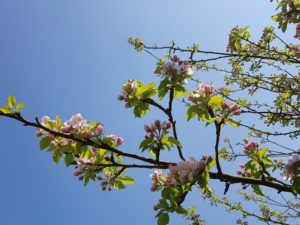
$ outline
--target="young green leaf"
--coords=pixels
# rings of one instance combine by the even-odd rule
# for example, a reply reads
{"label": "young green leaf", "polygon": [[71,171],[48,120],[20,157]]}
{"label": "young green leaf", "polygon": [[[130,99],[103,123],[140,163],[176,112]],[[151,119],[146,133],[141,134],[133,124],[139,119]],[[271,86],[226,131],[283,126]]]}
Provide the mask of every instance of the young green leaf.
{"label": "young green leaf", "polygon": [[133,178],[129,176],[125,176],[125,177],[120,178],[120,181],[122,181],[122,183],[127,185],[134,184],[134,179]]}
{"label": "young green leaf", "polygon": [[16,109],[17,111],[21,111],[25,105],[26,104],[20,103],[18,105],[17,103]]}
{"label": "young green leaf", "polygon": [[49,147],[51,141],[49,137],[47,136],[46,136],[41,139],[39,145],[40,143],[40,149],[43,150]]}
{"label": "young green leaf", "polygon": [[13,108],[15,106],[16,102],[16,98],[14,96],[10,95],[7,100],[7,105],[11,108]]}
{"label": "young green leaf", "polygon": [[2,106],[0,109],[1,112],[5,114],[9,114],[12,113],[12,109],[10,107],[6,106]]}
{"label": "young green leaf", "polygon": [[167,225],[169,222],[169,215],[166,213],[160,213],[158,217],[157,224],[160,225]]}
{"label": "young green leaf", "polygon": [[55,163],[58,164],[59,162],[62,158],[62,152],[61,151],[57,149],[57,150],[54,151],[52,156]]}
{"label": "young green leaf", "polygon": [[71,154],[66,154],[65,159],[65,164],[67,167],[71,165],[73,163],[74,159],[73,155]]}

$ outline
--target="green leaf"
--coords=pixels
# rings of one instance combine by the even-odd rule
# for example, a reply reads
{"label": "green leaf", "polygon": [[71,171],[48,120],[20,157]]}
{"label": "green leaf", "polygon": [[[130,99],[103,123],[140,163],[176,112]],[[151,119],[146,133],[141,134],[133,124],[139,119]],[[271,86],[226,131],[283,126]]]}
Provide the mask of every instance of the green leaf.
{"label": "green leaf", "polygon": [[293,182],[291,187],[292,189],[293,194],[296,195],[300,193],[300,177],[296,176],[293,178]]}
{"label": "green leaf", "polygon": [[181,214],[187,214],[187,210],[180,206],[180,208],[179,206],[176,210],[176,213]]}
{"label": "green leaf", "polygon": [[199,176],[198,180],[198,184],[201,189],[202,190],[206,190],[208,187],[208,178],[210,178],[206,176],[207,172],[205,170],[201,176]]}
{"label": "green leaf", "polygon": [[161,66],[157,66],[154,72],[156,74],[161,74],[162,72],[162,67]]}
{"label": "green leaf", "polygon": [[221,103],[222,103],[224,99],[222,97],[218,96],[215,96],[211,97],[208,103],[208,105],[214,109],[215,110],[221,107]]}
{"label": "green leaf", "polygon": [[51,141],[49,137],[47,136],[45,137],[44,137],[41,139],[39,145],[40,143],[40,149],[43,150],[49,147]]}
{"label": "green leaf", "polygon": [[260,187],[258,186],[260,185],[251,185],[251,186],[256,194],[261,196],[265,196],[264,195]]}
{"label": "green leaf", "polygon": [[169,199],[169,200],[173,198],[174,196],[174,194],[170,188],[164,188],[161,193],[161,196],[165,199]]}
{"label": "green leaf", "polygon": [[160,225],[167,225],[169,222],[169,215],[166,213],[160,213],[158,217],[157,224]]}
{"label": "green leaf", "polygon": [[16,103],[16,98],[14,96],[10,95],[7,100],[7,103],[9,107],[13,108]]}
{"label": "green leaf", "polygon": [[197,109],[198,109],[196,105],[191,105],[193,106],[188,107],[186,114],[186,117],[187,121],[191,120],[197,113]]}
{"label": "green leaf", "polygon": [[72,165],[72,164],[74,160],[74,158],[72,154],[66,154],[65,159],[65,164],[67,167],[71,165]]}
{"label": "green leaf", "polygon": [[133,178],[129,176],[124,176],[126,177],[123,177],[119,180],[121,180],[123,184],[128,184],[126,185],[134,184],[134,179]]}
{"label": "green leaf", "polygon": [[174,92],[174,97],[175,99],[179,98],[182,94],[185,94],[187,90],[182,86],[178,85],[176,87],[175,85]]}
{"label": "green leaf", "polygon": [[93,180],[95,180],[95,176],[94,172],[89,172],[89,171],[85,173],[84,181],[84,185],[85,187],[88,183],[90,179]]}
{"label": "green leaf", "polygon": [[118,180],[116,182],[115,180],[114,187],[115,188],[119,190],[126,188],[125,187],[125,186],[122,181]]}
{"label": "green leaf", "polygon": [[150,104],[146,103],[140,102],[142,103],[138,103],[134,108],[134,113],[135,117],[141,118],[143,116],[150,111],[149,106],[149,105]]}
{"label": "green leaf", "polygon": [[54,151],[52,156],[55,163],[58,164],[59,162],[62,158],[62,152],[61,151],[57,149],[57,150]]}
{"label": "green leaf", "polygon": [[176,139],[173,137],[167,137],[167,140],[172,143],[180,147],[182,147],[181,143]]}
{"label": "green leaf", "polygon": [[170,88],[167,87],[160,89],[158,95],[158,96],[160,100],[164,98],[164,96],[168,93],[169,89]]}
{"label": "green leaf", "polygon": [[57,126],[58,128],[61,123],[61,120],[59,116],[56,115],[55,124],[56,128]]}
{"label": "green leaf", "polygon": [[214,157],[210,163],[206,165],[206,168],[208,171],[213,168],[216,163],[216,159]]}
{"label": "green leaf", "polygon": [[154,143],[153,144],[153,139],[151,138],[146,138],[146,139],[142,141],[139,147],[141,150],[142,148],[142,152],[150,148]]}
{"label": "green leaf", "polygon": [[229,118],[224,121],[227,122],[233,127],[236,128],[238,128],[238,123],[237,125],[236,121],[231,118]]}
{"label": "green leaf", "polygon": [[21,111],[25,105],[26,104],[20,103],[18,105],[17,103],[16,109],[17,111]]}
{"label": "green leaf", "polygon": [[12,113],[12,109],[10,107],[6,106],[2,106],[0,109],[1,112],[5,114],[9,114]]}
{"label": "green leaf", "polygon": [[260,157],[263,158],[268,150],[270,148],[264,148],[260,150],[259,153]]}

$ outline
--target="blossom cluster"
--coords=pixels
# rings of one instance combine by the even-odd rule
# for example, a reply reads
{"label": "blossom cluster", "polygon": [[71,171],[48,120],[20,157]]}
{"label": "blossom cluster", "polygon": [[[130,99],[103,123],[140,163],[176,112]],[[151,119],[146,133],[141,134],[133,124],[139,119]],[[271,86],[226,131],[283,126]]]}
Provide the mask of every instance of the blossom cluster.
{"label": "blossom cluster", "polygon": [[300,39],[300,22],[298,25],[297,23],[296,29],[296,33],[294,37],[298,39],[299,41]]}
{"label": "blossom cluster", "polygon": [[247,169],[245,169],[245,165],[240,163],[239,166],[242,170],[243,168],[243,171],[237,171],[237,175],[244,177],[250,177],[251,175],[251,170]]}
{"label": "blossom cluster", "polygon": [[188,99],[190,101],[194,103],[197,103],[202,97],[209,96],[215,93],[215,89],[213,85],[209,85],[201,83],[200,83],[197,88],[196,90],[189,94]]}
{"label": "blossom cluster", "polygon": [[[294,37],[299,40],[300,40],[300,24],[297,24],[296,29],[296,33]],[[295,56],[296,58],[300,58],[300,49],[296,49],[295,52]]]}
{"label": "blossom cluster", "polygon": [[163,66],[163,69],[162,74],[167,76],[178,75],[192,75],[193,73],[193,71],[191,67],[188,62],[189,61],[182,61],[175,55],[173,56],[172,56],[170,61],[166,62]]}
{"label": "blossom cluster", "polygon": [[225,100],[223,101],[222,101],[221,105],[222,109],[226,110],[231,114],[235,115],[239,115],[241,114],[241,110],[239,105],[235,102],[234,102],[230,104],[228,104]]}
{"label": "blossom cluster", "polygon": [[204,157],[199,161],[195,160],[192,156],[191,158],[185,161],[179,162],[176,166],[170,165],[169,168],[170,172],[165,183],[165,185],[170,187],[178,185],[183,185],[192,182],[199,176],[200,172],[204,170],[207,162],[208,160],[209,162],[213,159],[210,157]]}
{"label": "blossom cluster", "polygon": [[286,180],[290,179],[294,176],[298,174],[299,174],[299,170],[298,166],[295,165],[296,163],[300,161],[300,157],[299,155],[295,155],[291,158],[293,159],[288,160],[288,163],[284,166],[283,171],[283,176],[284,176]]}
{"label": "blossom cluster", "polygon": [[201,83],[200,83],[197,88],[196,90],[189,94],[188,99],[190,101],[194,103],[196,103],[202,100],[204,96],[205,97],[210,96],[215,93],[215,89],[213,85],[209,85]]}
{"label": "blossom cluster", "polygon": [[158,120],[155,120],[154,123],[149,126],[150,125],[144,125],[144,129],[148,134],[144,137],[147,138],[153,138],[155,137],[155,133],[161,133],[161,131],[164,132],[171,128],[172,126],[173,125],[169,122],[164,121],[162,122]]}
{"label": "blossom cluster", "polygon": [[73,174],[75,175],[73,176],[78,176],[79,178],[79,180],[83,180],[85,175],[85,169],[87,164],[91,164],[94,163],[97,155],[97,153],[95,149],[91,150],[92,154],[90,158],[88,158],[85,156],[82,158],[76,158],[76,160],[75,160],[77,164],[76,169]]}
{"label": "blossom cluster", "polygon": [[104,127],[102,124],[98,124],[95,128],[94,124],[87,123],[87,121],[83,118],[81,114],[76,114],[69,119],[71,120],[66,121],[63,125],[61,129],[62,132],[68,134],[72,133],[81,134],[82,137],[88,139],[100,136],[102,133],[103,135]]}
{"label": "blossom cluster", "polygon": [[259,146],[258,143],[254,142],[251,142],[249,143],[244,147],[243,152],[247,155],[248,155],[252,152],[258,149]]}
{"label": "blossom cluster", "polygon": [[129,102],[129,96],[130,94],[134,94],[138,86],[138,84],[137,82],[133,80],[130,80],[122,86],[122,90],[123,89],[120,95],[118,95],[117,99],[120,101],[124,101],[125,103],[125,108],[129,108],[130,107]]}
{"label": "blossom cluster", "polygon": [[182,185],[190,183],[196,180],[204,169],[205,170],[206,165],[212,161],[212,159],[213,158],[204,156],[201,160],[197,161],[192,156],[189,160],[179,162],[177,165],[169,165],[169,173],[167,176],[163,176],[162,170],[160,169],[155,170],[154,174],[151,175],[152,182],[151,191],[157,191],[161,186],[172,187],[179,185]]}
{"label": "blossom cluster", "polygon": [[[91,152],[92,153],[90,158],[88,158],[85,156],[82,158],[78,158],[75,160],[77,164],[76,169],[73,174],[78,177],[79,180],[83,180],[85,177],[87,172],[92,172],[93,174],[93,170],[90,168],[88,168],[88,165],[92,165],[96,160],[97,152],[94,148]],[[102,174],[97,176],[97,180],[100,181],[100,185],[103,191],[107,190],[108,191],[112,191],[113,187],[113,176],[112,174],[105,171]]]}
{"label": "blossom cluster", "polygon": [[[76,114],[68,120],[62,124],[57,122],[59,121],[51,120],[49,116],[44,116],[41,121],[41,125],[54,131],[59,132],[66,134],[70,134],[81,137],[85,139],[99,138],[103,136],[104,131],[104,127],[102,124],[98,123],[95,124],[87,122],[82,116],[81,114]],[[70,139],[67,139],[56,136],[46,131],[39,127],[36,132],[36,137],[46,136],[50,138],[50,143],[51,147],[56,147],[60,146],[60,147],[72,144],[74,141]],[[115,135],[110,135],[104,138],[110,141],[113,146],[121,145],[123,142],[122,138]]]}

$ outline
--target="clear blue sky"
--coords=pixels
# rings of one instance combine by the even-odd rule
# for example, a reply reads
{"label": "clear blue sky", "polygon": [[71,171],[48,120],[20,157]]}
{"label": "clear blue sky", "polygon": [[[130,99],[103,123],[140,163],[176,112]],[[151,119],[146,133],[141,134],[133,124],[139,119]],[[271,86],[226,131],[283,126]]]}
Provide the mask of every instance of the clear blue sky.
{"label": "clear blue sky", "polygon": [[[128,36],[139,37],[147,43],[163,45],[174,39],[182,47],[199,42],[202,49],[225,51],[228,34],[232,27],[250,25],[257,36],[265,25],[273,25],[270,18],[274,8],[268,1],[254,0],[242,1],[238,0],[214,1],[189,0],[184,1],[96,0],[1,0],[0,5],[0,104],[4,104],[7,96],[12,93],[22,102],[27,103],[23,114],[31,120],[36,116],[48,115],[52,117],[59,115],[64,121],[79,111],[87,118],[104,123],[107,134],[113,133],[124,137],[124,150],[138,152],[139,142],[143,136],[143,124],[147,124],[158,118],[163,118],[156,110],[143,119],[135,120],[131,110],[125,110],[123,105],[115,99],[121,89],[121,85],[130,77],[146,81],[156,79],[152,72],[155,65],[155,60],[146,54],[138,55],[127,43]],[[128,173],[136,176],[136,184],[123,191],[102,192],[97,184],[91,184],[86,187],[72,175],[73,169],[66,169],[62,162],[58,167],[53,163],[50,154],[39,151],[38,142],[34,135],[35,129],[25,127],[11,120],[0,118],[1,159],[0,168],[1,183],[0,188],[0,224],[11,225],[75,225],[83,224],[94,225],[111,225],[128,224],[132,225],[155,224],[153,207],[159,198],[158,194],[150,192],[150,170],[139,171],[133,170]],[[213,135],[194,123],[189,127],[183,122],[178,122],[181,140],[185,146],[185,155],[198,157],[204,154],[211,154]],[[237,217],[227,215],[222,208],[210,208],[210,204],[202,200],[199,193],[194,193],[187,203],[200,205],[200,213],[208,224],[215,224],[221,221],[225,224],[233,224]],[[175,115],[184,118],[184,112],[182,106]],[[184,224],[181,219],[170,221],[175,225]],[[174,152],[171,159],[179,160]],[[237,195],[233,190],[229,195]]]}

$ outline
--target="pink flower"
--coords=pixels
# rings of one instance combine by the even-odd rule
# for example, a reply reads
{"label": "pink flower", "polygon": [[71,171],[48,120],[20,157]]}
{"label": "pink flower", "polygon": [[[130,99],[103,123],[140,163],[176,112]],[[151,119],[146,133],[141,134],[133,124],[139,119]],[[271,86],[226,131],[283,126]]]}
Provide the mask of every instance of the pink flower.
{"label": "pink flower", "polygon": [[283,175],[286,180],[288,180],[292,178],[293,176],[298,174],[299,173],[299,169],[295,166],[295,162],[296,163],[300,161],[300,157],[299,155],[295,155],[291,158],[293,159],[288,160],[288,163],[284,166],[283,171]]}
{"label": "pink flower", "polygon": [[170,187],[173,186],[186,184],[194,181],[200,174],[200,172],[204,170],[207,163],[207,161],[203,160],[198,161],[191,157],[191,158],[185,161],[183,161],[179,162],[176,166],[174,165],[169,165],[169,173],[166,180],[165,185]]}
{"label": "pink flower", "polygon": [[299,49],[295,51],[295,56],[296,58],[300,58],[300,50]]}
{"label": "pink flower", "polygon": [[298,23],[296,27],[296,33],[294,37],[300,40],[300,24]]}
{"label": "pink flower", "polygon": [[63,126],[61,130],[63,133],[69,133],[73,130],[72,126],[66,125],[67,126]]}
{"label": "pink flower", "polygon": [[159,120],[156,120],[155,119],[154,124],[156,128],[156,129],[160,129],[161,124]]}
{"label": "pink flower", "polygon": [[101,124],[99,124],[96,128],[96,134],[99,135],[103,133],[104,131],[104,126]]}
{"label": "pink flower", "polygon": [[235,102],[231,104],[230,104],[229,108],[231,112],[232,111],[233,112],[240,109],[237,103]]}
{"label": "pink flower", "polygon": [[117,142],[118,145],[121,145],[123,142],[123,138],[122,137],[118,137],[116,142]]}
{"label": "pink flower", "polygon": [[92,138],[95,134],[91,131],[89,130],[85,130],[87,131],[83,131],[82,136],[83,138],[88,139]]}
{"label": "pink flower", "polygon": [[223,109],[227,109],[229,106],[226,101],[222,101],[221,106]]}
{"label": "pink flower", "polygon": [[209,85],[203,84],[202,83],[198,85],[198,90],[199,94],[204,95],[202,94],[206,94],[209,95],[214,93],[215,91],[214,87],[213,85]]}
{"label": "pink flower", "polygon": [[244,148],[243,152],[248,155],[251,151],[256,150],[257,150],[259,146],[258,143],[254,142],[250,142],[252,143],[248,143]]}
{"label": "pink flower", "polygon": [[162,124],[162,126],[161,126],[164,131],[165,131],[171,128],[172,126],[173,125],[169,122],[164,121]]}
{"label": "pink flower", "polygon": [[153,192],[157,191],[159,187],[161,184],[161,179],[163,176],[162,171],[161,169],[157,169],[153,172],[155,173],[150,175],[150,176],[152,180],[152,182],[151,191]]}
{"label": "pink flower", "polygon": [[144,125],[144,130],[147,132],[151,132],[152,130],[150,126],[146,125]]}
{"label": "pink flower", "polygon": [[52,121],[49,116],[43,116],[42,119],[42,123],[45,124]]}
{"label": "pink flower", "polygon": [[180,59],[175,55],[173,56],[172,56],[170,61],[166,62],[163,66],[163,70],[162,74],[165,75],[170,76],[174,75],[174,72],[177,75],[192,75],[193,73],[193,71],[191,67],[188,62],[189,61],[180,61]]}
{"label": "pink flower", "polygon": [[179,63],[180,67],[181,74],[191,75],[193,74],[193,70],[192,69],[188,63],[187,61],[184,61]]}

